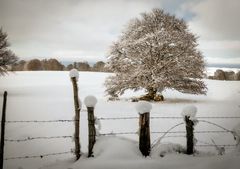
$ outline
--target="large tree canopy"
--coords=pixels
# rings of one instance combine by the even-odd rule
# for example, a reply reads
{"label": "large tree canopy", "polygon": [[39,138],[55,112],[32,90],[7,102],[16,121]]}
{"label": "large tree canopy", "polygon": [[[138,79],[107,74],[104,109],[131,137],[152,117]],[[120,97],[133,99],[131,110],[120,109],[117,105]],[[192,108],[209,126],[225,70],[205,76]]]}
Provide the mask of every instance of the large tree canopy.
{"label": "large tree canopy", "polygon": [[204,76],[204,62],[202,54],[197,48],[197,37],[190,32],[184,20],[181,20],[159,9],[154,9],[149,13],[143,13],[140,18],[136,18],[131,20],[117,41],[111,46],[108,58],[107,68],[114,72],[115,75],[108,77],[105,83],[108,94],[114,96],[123,94],[125,90],[130,89],[136,90],[141,89],[145,89],[150,93],[156,94],[156,92],[161,92],[167,88],[174,89],[184,93],[201,94],[206,94],[206,86],[201,80]]}
{"label": "large tree canopy", "polygon": [[0,75],[3,75],[7,73],[7,67],[15,63],[18,59],[13,53],[12,51],[8,49],[9,45],[9,44],[7,40],[7,34],[3,32],[1,28],[0,29]]}

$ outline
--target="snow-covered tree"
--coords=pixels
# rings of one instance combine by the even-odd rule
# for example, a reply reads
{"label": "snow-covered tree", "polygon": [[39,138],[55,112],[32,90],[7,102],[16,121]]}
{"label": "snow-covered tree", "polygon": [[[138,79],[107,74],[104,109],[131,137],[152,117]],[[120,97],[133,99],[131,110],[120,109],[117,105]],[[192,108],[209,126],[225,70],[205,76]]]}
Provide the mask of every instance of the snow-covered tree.
{"label": "snow-covered tree", "polygon": [[0,75],[3,75],[7,73],[7,70],[8,66],[12,65],[13,64],[18,60],[16,56],[12,51],[8,49],[9,45],[8,41],[7,40],[7,34],[3,32],[1,28],[0,29]]}
{"label": "snow-covered tree", "polygon": [[167,88],[177,90],[184,93],[201,94],[205,94],[207,89],[203,81],[201,80],[204,76],[204,62],[202,54],[197,48],[198,44],[196,35],[190,32],[185,21],[167,13],[160,9],[154,9],[149,13],[145,13],[141,14],[141,18],[136,18],[131,20],[117,41],[111,46],[106,67],[116,74],[107,78],[105,84],[107,93],[112,96],[117,96],[123,94],[125,90],[130,89],[134,90],[145,89],[148,93],[144,98],[147,100],[157,100],[162,91]]}

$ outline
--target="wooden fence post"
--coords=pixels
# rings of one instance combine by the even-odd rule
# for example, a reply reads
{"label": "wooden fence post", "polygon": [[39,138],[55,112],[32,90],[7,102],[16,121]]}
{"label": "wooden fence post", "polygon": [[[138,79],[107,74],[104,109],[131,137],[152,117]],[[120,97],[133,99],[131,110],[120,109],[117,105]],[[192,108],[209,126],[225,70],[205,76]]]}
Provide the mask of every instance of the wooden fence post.
{"label": "wooden fence post", "polygon": [[96,141],[96,132],[95,125],[94,112],[94,108],[92,107],[87,107],[88,113],[88,121],[89,137],[88,153],[88,157],[93,157],[93,148]]}
{"label": "wooden fence post", "polygon": [[145,114],[140,114],[139,124],[140,129],[139,138],[139,148],[141,152],[144,156],[149,156],[151,149],[150,135],[149,120],[149,114],[151,113],[143,113]]}
{"label": "wooden fence post", "polygon": [[74,135],[75,147],[75,152],[76,160],[78,160],[79,159],[81,155],[81,150],[80,152],[81,147],[80,142],[80,130],[79,132],[80,124],[80,109],[81,109],[79,101],[78,93],[78,89],[77,82],[79,75],[78,71],[76,69],[72,69],[69,74],[72,82],[73,88],[74,98],[75,114],[75,119],[74,117],[75,123],[75,131]]}
{"label": "wooden fence post", "polygon": [[84,100],[84,102],[87,108],[88,114],[88,142],[89,140],[88,149],[88,157],[93,157],[93,148],[96,141],[96,132],[95,123],[94,108],[97,102],[97,99],[93,96],[87,96]]}
{"label": "wooden fence post", "polygon": [[194,131],[193,133],[194,129],[194,123],[192,120],[191,121],[189,116],[185,116],[186,128],[186,132],[187,148],[187,152],[185,152],[189,155],[193,154],[194,150]]}
{"label": "wooden fence post", "polygon": [[5,90],[4,95],[3,101],[2,114],[1,129],[1,138],[0,153],[0,169],[3,169],[4,153],[4,147],[5,131],[5,127],[6,113],[6,109],[7,97],[7,93]]}
{"label": "wooden fence post", "polygon": [[150,122],[150,111],[152,107],[151,104],[145,101],[141,101],[137,103],[136,108],[139,114],[140,114],[139,119],[139,148],[142,154],[142,155],[146,156],[150,156],[149,155],[151,151],[150,130],[149,124]]}
{"label": "wooden fence post", "polygon": [[194,106],[189,106],[185,107],[182,111],[182,115],[184,118],[184,119],[186,126],[186,143],[187,147],[186,154],[191,155],[194,153],[194,125],[195,125],[197,121],[196,116],[197,108]]}

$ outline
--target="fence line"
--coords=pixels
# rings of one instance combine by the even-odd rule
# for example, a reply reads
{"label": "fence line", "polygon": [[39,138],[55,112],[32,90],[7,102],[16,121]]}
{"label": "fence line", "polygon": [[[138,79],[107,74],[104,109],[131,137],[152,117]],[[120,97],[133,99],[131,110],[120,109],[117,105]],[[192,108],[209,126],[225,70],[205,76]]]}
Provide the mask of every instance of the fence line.
{"label": "fence line", "polygon": [[[215,130],[203,130],[201,131],[194,131],[194,133],[204,134],[205,133],[230,133],[233,131],[228,130],[230,131],[225,131],[219,130],[221,131]],[[164,134],[167,133],[171,134],[174,133],[172,134],[177,133],[186,133],[186,131],[173,131],[169,132],[165,131],[152,131],[154,132],[150,132],[154,134],[160,133]]]}
{"label": "fence line", "polygon": [[203,144],[201,145],[196,145],[194,146],[201,147],[217,147],[215,146],[220,147],[236,147],[236,145],[232,144],[224,144],[220,145],[208,144]]}
{"label": "fence line", "polygon": [[16,121],[6,121],[6,123],[55,123],[62,122],[60,123],[69,122],[74,122],[79,120],[69,120],[61,119],[59,120],[30,120]]}
{"label": "fence line", "polygon": [[99,134],[99,136],[103,136],[116,135],[127,135],[136,134],[139,132],[119,132],[113,133],[115,132],[111,132],[109,133],[105,133]]}
{"label": "fence line", "polygon": [[44,137],[29,137],[22,139],[5,139],[6,142],[23,142],[32,140],[45,139],[56,139],[65,138],[63,139],[68,138],[73,138],[73,136],[54,136],[46,137],[42,136]]}
{"label": "fence line", "polygon": [[[27,120],[19,121],[21,120],[15,121],[6,121],[6,123],[58,123],[66,123],[78,121],[78,120],[63,119],[60,119],[56,120]],[[60,139],[75,138],[72,136],[43,136],[41,137],[29,137],[22,139],[5,139],[6,142],[24,142],[33,140],[46,139]],[[73,153],[73,151],[68,151],[66,152],[52,153],[39,155],[29,156],[10,157],[3,159],[6,160],[24,159],[33,158],[43,158],[49,156],[53,156],[66,154]],[[211,122],[204,120],[199,120],[199,122],[204,122],[217,126],[224,130],[209,130],[199,131],[195,131],[193,132],[197,134],[214,133],[232,133],[232,131],[212,122]],[[165,136],[162,138],[168,138],[187,137],[184,135],[165,135],[168,134],[182,134],[187,132],[185,131],[153,131],[150,133],[155,134],[162,134]],[[139,117],[113,117],[107,118],[109,117],[101,117],[95,119],[100,120],[126,120],[139,119]],[[138,132],[111,132],[109,133],[104,133],[98,134],[98,136],[102,136],[121,135],[131,135],[138,134]],[[216,146],[229,148],[234,147],[237,145],[225,144],[221,145],[207,144],[200,144],[194,146],[201,147],[212,147]],[[204,116],[206,117],[196,117],[199,119],[239,119],[240,117],[236,116],[227,117],[221,116],[223,117],[214,117],[212,116],[208,117]],[[183,117],[171,116],[157,116],[153,117],[150,117],[150,119],[183,119]]]}
{"label": "fence line", "polygon": [[49,156],[53,156],[67,154],[74,153],[71,151],[65,151],[67,152],[52,153],[39,155],[29,156],[25,156],[11,157],[6,158],[3,160],[10,160],[21,159],[36,158],[41,158]]}
{"label": "fence line", "polygon": [[[22,142],[34,140],[45,139],[59,139],[64,138],[62,139],[69,138],[75,138],[72,136],[43,136],[39,137],[29,137],[22,139],[5,139],[6,142]],[[138,132],[111,132],[109,133],[100,133],[99,136],[118,135],[125,135],[138,134]],[[153,131],[150,133],[155,134],[166,134],[164,133],[173,134],[186,133],[186,131],[174,131],[170,132],[164,131]],[[206,133],[228,133],[233,131],[195,131],[195,133],[203,134]],[[187,137],[185,136],[171,135],[173,136],[164,136],[167,137]]]}
{"label": "fence line", "polygon": [[[196,117],[199,119],[240,119],[240,116],[215,116],[216,117],[212,116],[204,116],[200,117]],[[113,117],[107,118],[109,117],[102,117],[96,119],[100,120],[124,120],[139,119],[139,117],[134,116],[132,117]],[[183,117],[175,116],[152,116],[154,117],[150,117],[150,119],[183,119]]]}
{"label": "fence line", "polygon": [[[79,120],[63,119],[59,119],[57,120],[22,120],[24,121],[16,120],[7,121],[4,123],[48,123],[65,122],[74,122]],[[240,116],[214,116],[204,116],[200,117],[196,117],[199,119],[240,119]],[[111,118],[105,117],[101,117],[95,119],[99,120],[124,120],[139,119],[139,117],[134,116],[132,117],[109,117]],[[151,117],[149,118],[151,119],[183,119],[183,117],[173,116],[155,116]]]}

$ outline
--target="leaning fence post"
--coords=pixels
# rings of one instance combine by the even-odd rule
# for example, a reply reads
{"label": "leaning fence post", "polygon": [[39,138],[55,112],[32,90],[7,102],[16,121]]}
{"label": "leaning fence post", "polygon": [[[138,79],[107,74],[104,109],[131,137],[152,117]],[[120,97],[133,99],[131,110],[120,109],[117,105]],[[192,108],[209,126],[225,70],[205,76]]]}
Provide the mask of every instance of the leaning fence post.
{"label": "leaning fence post", "polygon": [[4,144],[5,128],[6,112],[7,95],[7,94],[6,90],[4,93],[3,103],[2,112],[1,130],[1,138],[0,153],[0,169],[3,169],[4,152]]}
{"label": "leaning fence post", "polygon": [[136,110],[137,110],[140,116],[139,117],[139,148],[141,152],[144,156],[149,156],[149,155],[151,151],[150,131],[149,122],[150,124],[150,113],[152,106],[151,104],[145,101],[139,101],[136,106]]}
{"label": "leaning fence post", "polygon": [[96,134],[95,121],[94,112],[94,108],[97,102],[97,101],[96,97],[92,96],[87,96],[84,100],[84,102],[87,108],[88,114],[88,133],[89,131],[88,137],[89,135],[88,140],[89,140],[88,149],[88,157],[93,157],[93,148],[96,141]]}
{"label": "leaning fence post", "polygon": [[77,82],[79,77],[79,73],[78,70],[74,69],[72,69],[69,74],[70,77],[72,82],[73,88],[74,98],[75,114],[75,119],[74,117],[75,123],[75,132],[74,136],[75,146],[75,150],[76,160],[78,160],[79,159],[81,155],[81,150],[80,152],[81,147],[80,142],[80,134],[79,130],[80,124],[80,112],[81,106],[79,100],[78,93],[78,89]]}
{"label": "leaning fence post", "polygon": [[194,141],[195,143],[194,136],[194,126],[197,122],[196,116],[197,108],[194,106],[188,106],[184,108],[182,112],[182,117],[183,115],[186,126],[186,143],[187,147],[186,154],[190,155],[194,153]]}

